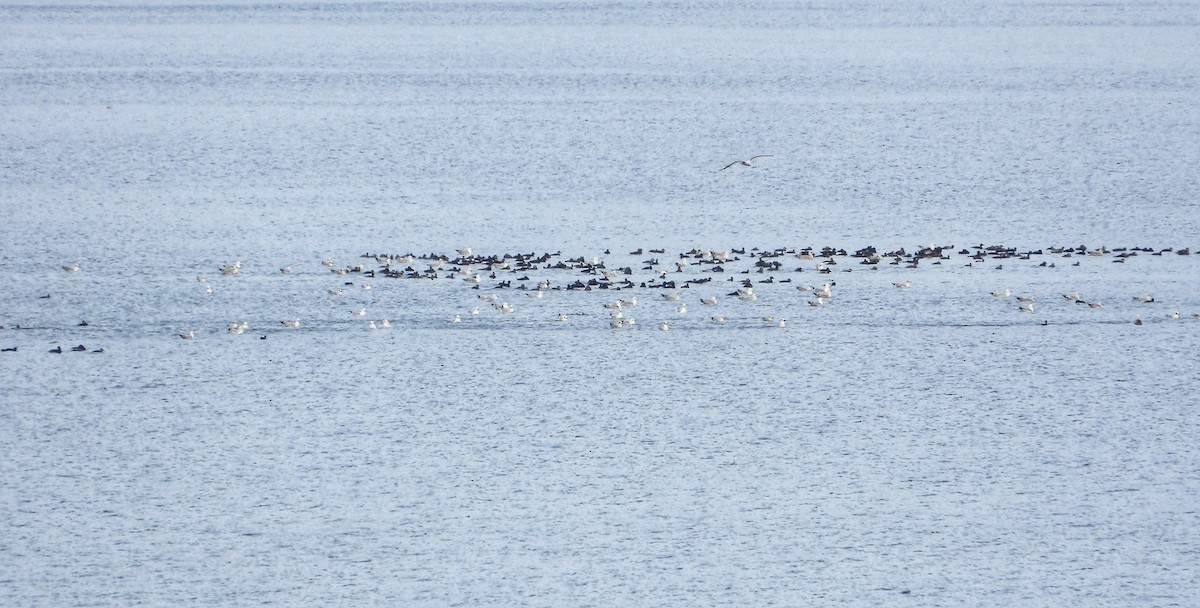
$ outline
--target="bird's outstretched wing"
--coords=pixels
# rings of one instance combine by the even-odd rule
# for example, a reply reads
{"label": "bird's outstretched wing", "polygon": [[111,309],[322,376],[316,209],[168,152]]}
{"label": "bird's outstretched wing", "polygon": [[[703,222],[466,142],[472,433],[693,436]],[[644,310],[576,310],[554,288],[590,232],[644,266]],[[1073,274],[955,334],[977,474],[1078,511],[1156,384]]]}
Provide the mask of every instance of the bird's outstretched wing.
{"label": "bird's outstretched wing", "polygon": [[742,162],[743,161],[737,160],[735,160],[727,165],[718,171],[722,171]]}

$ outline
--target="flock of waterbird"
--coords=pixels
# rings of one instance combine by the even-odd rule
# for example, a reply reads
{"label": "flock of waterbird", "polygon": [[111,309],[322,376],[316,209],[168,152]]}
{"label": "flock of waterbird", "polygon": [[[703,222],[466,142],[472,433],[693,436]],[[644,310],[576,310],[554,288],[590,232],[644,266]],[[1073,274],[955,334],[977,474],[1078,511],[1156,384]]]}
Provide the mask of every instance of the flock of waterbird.
{"label": "flock of waterbird", "polygon": [[[646,326],[667,332],[698,305],[710,324],[787,328],[788,320],[761,303],[768,300],[819,308],[836,301],[837,279],[846,273],[875,271],[889,266],[909,270],[935,265],[1000,270],[1007,264],[1025,263],[1033,267],[1052,269],[1080,265],[1080,258],[1106,258],[1113,263],[1123,263],[1135,256],[1190,256],[1190,249],[1056,247],[1026,251],[983,244],[967,248],[930,245],[911,250],[880,251],[870,246],[852,252],[834,247],[710,249],[696,249],[668,255],[665,249],[633,250],[626,254],[567,257],[557,253],[478,254],[468,247],[452,254],[363,254],[355,265],[341,266],[326,258],[320,267],[330,278],[323,295],[332,298],[345,297],[350,289],[364,294],[387,281],[434,282],[460,286],[466,293],[444,317],[446,324],[468,323],[491,308],[490,314],[511,315],[528,302],[539,302],[535,314],[548,323],[564,324],[578,318],[616,330]],[[990,292],[993,298],[1016,298],[1016,313],[1033,313],[1041,303],[1034,294],[1020,294],[1008,287]],[[361,318],[365,329],[383,330],[394,326],[390,318],[369,319],[366,305],[348,309],[349,318]],[[1064,301],[1093,309],[1103,309],[1104,302],[1074,292],[1060,294]],[[295,317],[266,322],[258,329],[299,330],[307,321]],[[234,280],[244,272],[241,261],[219,265],[220,276]],[[240,336],[250,331],[249,321],[235,320],[226,325],[225,332]],[[1134,303],[1146,305],[1160,303],[1151,293],[1130,295]],[[186,341],[202,335],[194,328],[180,328],[175,335]],[[890,282],[894,289],[907,290],[916,286],[911,278]],[[214,282],[201,274],[195,278],[210,295]],[[1181,313],[1172,309],[1158,317],[1164,320],[1180,320]],[[654,318],[648,325],[638,325],[639,309]],[[61,266],[66,273],[81,272],[79,263]],[[293,266],[278,268],[278,275],[293,275]],[[590,298],[568,298],[567,293],[592,293]],[[556,301],[561,309],[548,311],[545,301]],[[69,350],[81,352],[89,350],[81,345]],[[1132,322],[1143,324],[1141,313]],[[59,346],[50,352],[66,352]],[[814,274],[818,280],[803,281]]]}
{"label": "flock of waterbird", "polygon": [[[590,257],[565,257],[560,253],[479,255],[469,248],[456,250],[455,254],[363,254],[359,262],[342,268],[326,258],[321,264],[340,281],[325,291],[331,297],[345,296],[348,288],[373,289],[372,280],[453,281],[475,295],[459,311],[447,312],[449,323],[458,324],[480,315],[486,307],[502,315],[515,313],[520,296],[536,302],[559,292],[588,292],[613,294],[600,300],[598,310],[568,314],[563,311],[545,314],[556,323],[566,323],[575,317],[600,318],[610,329],[627,329],[639,326],[635,311],[649,307],[654,320],[649,326],[665,332],[689,312],[689,303],[711,311],[706,320],[720,326],[734,319],[760,326],[787,328],[788,320],[779,314],[758,314],[761,308],[727,310],[718,305],[759,302],[765,285],[771,286],[771,297],[796,299],[797,292],[808,307],[823,307],[835,297],[836,273],[877,270],[882,266],[896,266],[908,269],[940,265],[956,256],[965,256],[965,266],[1002,269],[1004,261],[1028,261],[1044,257],[1055,257],[1036,266],[1056,269],[1060,258],[1109,256],[1116,264],[1136,255],[1190,255],[1190,249],[1109,248],[1078,247],[1028,251],[999,246],[962,248],[928,245],[910,252],[903,249],[883,252],[869,246],[852,252],[836,248],[696,249],[668,256],[665,249],[638,249],[627,253],[624,264],[610,251]],[[1011,288],[990,292],[996,298],[1016,297],[1018,313],[1034,313],[1037,296],[1016,294]],[[1103,308],[1102,301],[1086,300],[1078,292],[1061,295],[1067,301],[1093,308]],[[237,275],[241,270],[240,261],[219,267],[222,275]],[[391,320],[367,320],[367,329],[392,328]],[[226,330],[235,334],[246,333],[247,322],[230,322]],[[279,328],[300,328],[300,318],[279,320]],[[891,282],[895,289],[912,289],[911,278]],[[1140,304],[1157,302],[1150,293],[1133,297]],[[353,317],[366,317],[368,310],[362,306],[349,311]],[[816,282],[800,281],[813,272],[822,278]],[[789,285],[796,290],[780,295],[779,285]],[[1164,319],[1179,319],[1179,312],[1165,313]],[[292,274],[291,265],[278,269],[281,274]],[[179,336],[190,340],[196,335],[191,330]]]}

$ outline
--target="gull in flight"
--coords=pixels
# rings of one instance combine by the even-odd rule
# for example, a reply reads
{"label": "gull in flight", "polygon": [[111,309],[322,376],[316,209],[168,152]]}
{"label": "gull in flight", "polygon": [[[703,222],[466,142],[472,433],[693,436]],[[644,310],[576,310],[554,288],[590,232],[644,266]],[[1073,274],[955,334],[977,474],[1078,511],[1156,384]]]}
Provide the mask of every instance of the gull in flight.
{"label": "gull in flight", "polygon": [[752,161],[758,158],[765,157],[769,157],[774,155],[766,154],[761,155],[756,155],[744,160],[736,160],[730,163],[718,171],[725,170],[735,165],[739,165],[747,167],[752,167]]}

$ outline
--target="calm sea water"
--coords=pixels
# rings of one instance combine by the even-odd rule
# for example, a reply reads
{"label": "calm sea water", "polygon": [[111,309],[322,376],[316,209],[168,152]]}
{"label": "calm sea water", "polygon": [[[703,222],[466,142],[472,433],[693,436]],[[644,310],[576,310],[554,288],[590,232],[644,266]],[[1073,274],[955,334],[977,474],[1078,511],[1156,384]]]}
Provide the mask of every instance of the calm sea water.
{"label": "calm sea water", "polygon": [[[9,605],[857,605],[1188,606],[1200,603],[1200,441],[1195,403],[1200,395],[1200,177],[1200,6],[1193,2],[556,3],[518,2],[305,4],[0,4],[0,274],[0,359],[0,602]],[[465,246],[482,255],[561,253],[551,259],[597,258],[631,289],[561,290],[597,275],[544,268],[482,272],[477,290],[443,267],[435,281],[332,273],[380,254],[455,254]],[[914,267],[834,255],[829,275],[791,254],[803,247],[914,249],[932,242],[955,253]],[[742,250],[721,274],[704,265],[673,266],[689,249]],[[1153,249],[1131,257],[1050,254],[1050,246]],[[1028,258],[971,259],[978,243],[1043,251]],[[635,326],[610,330],[612,302],[636,296]],[[790,248],[779,269],[757,273],[755,249]],[[820,308],[797,286],[828,282],[835,295]],[[676,281],[711,279],[673,290],[651,288],[661,267]],[[759,299],[750,303],[730,295],[748,279]],[[1026,314],[1001,289],[1039,300]],[[480,294],[513,304],[513,313],[497,312]],[[528,295],[543,278],[553,285],[539,299]],[[759,153],[753,167],[721,167]],[[1075,291],[1099,309],[1064,300]]]}

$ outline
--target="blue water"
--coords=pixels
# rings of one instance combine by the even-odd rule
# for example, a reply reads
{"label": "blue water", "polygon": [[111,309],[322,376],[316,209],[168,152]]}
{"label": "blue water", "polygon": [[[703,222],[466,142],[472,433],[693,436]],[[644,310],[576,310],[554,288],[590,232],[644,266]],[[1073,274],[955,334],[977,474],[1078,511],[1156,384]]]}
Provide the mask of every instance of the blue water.
{"label": "blue water", "polygon": [[[517,1],[452,3],[0,4],[0,327],[0,363],[0,603],[7,605],[858,605],[1186,606],[1200,603],[1197,433],[1200,192],[1200,4],[1179,3],[558,3]],[[947,259],[868,265],[849,255],[794,257],[804,247],[916,249],[945,244]],[[480,256],[550,253],[549,262],[515,272],[473,263],[478,289],[453,273],[458,248]],[[427,256],[393,265],[425,271],[435,255],[450,258],[432,279],[389,278],[369,254]],[[565,289],[604,275],[545,267],[578,257],[618,270],[609,288]],[[722,273],[684,253],[694,249],[735,252]],[[1038,252],[1028,257],[971,257],[980,243]],[[638,296],[619,330],[605,305]],[[823,307],[796,286],[836,283]],[[761,253],[781,248],[780,269],[757,272]],[[747,280],[759,298],[750,303],[730,295]],[[1037,297],[1033,313],[1019,313],[1015,295]],[[477,296],[491,294],[514,308],[505,314]],[[753,167],[720,168],[759,153]],[[677,288],[656,289],[660,269]]]}

